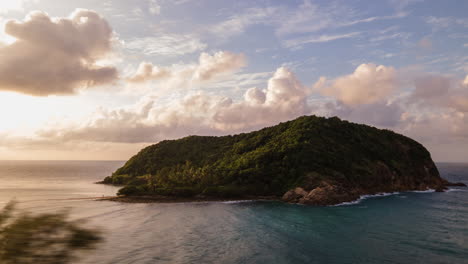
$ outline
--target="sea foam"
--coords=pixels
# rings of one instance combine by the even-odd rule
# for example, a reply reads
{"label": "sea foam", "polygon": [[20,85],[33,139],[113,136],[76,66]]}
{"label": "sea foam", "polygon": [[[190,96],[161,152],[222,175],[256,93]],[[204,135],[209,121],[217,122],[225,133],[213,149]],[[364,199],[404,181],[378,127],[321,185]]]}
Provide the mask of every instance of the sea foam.
{"label": "sea foam", "polygon": [[[382,197],[383,197],[400,194],[400,192],[391,192],[387,193],[385,192],[383,193],[379,193],[371,195],[363,195],[358,198],[358,199],[353,201],[340,203],[332,206],[345,206],[358,204],[364,200],[371,198]],[[415,191],[409,191],[407,192],[420,193],[432,193],[436,191],[433,189],[427,189],[429,190]],[[446,191],[464,191],[466,190],[454,189],[450,189]]]}
{"label": "sea foam", "polygon": [[464,189],[461,189],[454,188],[446,190],[446,192],[468,192],[468,190]]}

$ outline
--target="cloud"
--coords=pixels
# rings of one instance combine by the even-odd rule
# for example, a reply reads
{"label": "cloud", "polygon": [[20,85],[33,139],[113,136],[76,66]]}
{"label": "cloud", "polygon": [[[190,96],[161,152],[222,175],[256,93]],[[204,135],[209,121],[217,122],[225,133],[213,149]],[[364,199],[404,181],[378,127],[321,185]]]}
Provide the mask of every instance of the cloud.
{"label": "cloud", "polygon": [[338,25],[341,27],[350,26],[351,26],[363,23],[368,23],[376,21],[383,20],[393,19],[402,18],[407,16],[407,13],[403,12],[400,12],[393,15],[383,16],[377,16],[360,19],[344,22]]}
{"label": "cloud", "polygon": [[198,64],[186,65],[180,66],[174,65],[171,67],[159,67],[147,62],[142,62],[135,73],[127,79],[134,83],[152,80],[164,80],[168,82],[175,82],[181,84],[187,82],[204,82],[209,81],[223,75],[234,72],[238,70],[246,65],[246,57],[242,54],[237,54],[226,51],[220,51],[211,55],[207,53],[202,53],[199,57]]}
{"label": "cloud", "polygon": [[208,46],[200,40],[194,36],[190,34],[160,34],[154,37],[135,38],[124,42],[124,48],[131,52],[140,54],[142,53],[148,56],[154,56],[158,55],[169,56],[179,56],[196,52],[203,50]]}
{"label": "cloud", "polygon": [[285,40],[284,42],[284,46],[288,48],[298,48],[303,45],[305,44],[314,43],[321,43],[328,42],[340,39],[352,38],[360,35],[362,33],[358,32],[352,32],[350,33],[341,34],[335,35],[327,35],[311,36],[300,38]]}
{"label": "cloud", "polygon": [[235,88],[235,90],[245,88],[256,87],[254,86],[262,85],[267,82],[274,72],[267,71],[269,72],[242,73],[237,73],[230,76],[224,80],[217,80],[213,84],[208,83],[204,83],[204,87],[208,89],[211,88],[216,88],[217,90],[220,88],[225,88],[230,89]]}
{"label": "cloud", "polygon": [[352,11],[348,10],[342,6],[335,6],[331,5],[322,7],[311,3],[311,1],[304,1],[298,8],[282,14],[282,17],[287,19],[283,19],[276,29],[276,35],[282,36],[300,33],[305,33],[316,32],[327,28],[334,27],[337,23],[339,19],[350,18]]}
{"label": "cloud", "polygon": [[231,72],[236,70],[246,65],[246,57],[242,54],[236,54],[229,52],[221,51],[217,52],[213,55],[206,53],[202,53],[199,58],[199,64],[195,72],[196,78],[202,80],[208,80],[212,78],[217,75],[227,72]]}
{"label": "cloud", "polygon": [[410,38],[411,36],[411,34],[410,33],[402,32],[395,32],[397,33],[389,34],[383,34],[379,36],[373,37],[368,40],[371,42],[376,42],[387,41],[393,39],[401,39],[406,40]]}
{"label": "cloud", "polygon": [[415,79],[414,84],[414,89],[409,98],[410,103],[417,104],[430,109],[435,106],[441,108],[450,109],[462,113],[468,113],[468,86],[466,83],[466,78],[462,81],[452,77],[432,74],[424,74]]}
{"label": "cloud", "polygon": [[424,19],[426,23],[432,26],[433,30],[433,31],[437,31],[449,28],[453,28],[455,26],[459,26],[467,28],[468,26],[468,19],[464,18],[450,17],[441,17],[429,16]]}
{"label": "cloud", "polygon": [[98,62],[111,54],[112,48],[113,32],[107,21],[94,11],[81,9],[77,9],[67,18],[51,18],[45,13],[37,11],[29,13],[25,20],[21,21],[11,20],[5,24],[5,33],[17,39],[13,43],[0,46],[0,90],[11,91],[38,96],[73,94],[79,89],[110,83],[117,79],[117,70],[110,66],[99,66]]}
{"label": "cloud", "polygon": [[334,29],[348,27],[360,24],[369,23],[381,20],[386,20],[402,18],[408,15],[403,12],[399,12],[393,15],[368,17],[362,18],[359,13],[343,4],[335,2],[331,2],[327,5],[317,5],[308,0],[305,0],[297,9],[289,10],[280,10],[283,12],[276,12],[278,18],[273,21],[277,24],[276,33],[279,36],[317,32],[327,29]]}
{"label": "cloud", "polygon": [[137,71],[131,76],[128,79],[128,81],[136,83],[143,82],[151,80],[157,80],[170,78],[172,75],[172,70],[166,68],[162,68],[155,66],[151,63],[147,62],[142,62],[138,67]]}
{"label": "cloud", "polygon": [[75,141],[64,142],[53,138],[30,138],[0,133],[0,156],[10,159],[23,160],[41,160],[45,157],[51,160],[100,160],[104,157],[109,160],[125,160],[138,151],[147,145],[147,143],[119,143],[97,142]]}
{"label": "cloud", "polygon": [[248,8],[242,13],[231,16],[226,20],[211,27],[209,31],[218,37],[226,39],[233,36],[243,33],[249,26],[257,24],[269,24],[271,18],[275,13],[278,10],[274,7],[262,8],[256,7],[254,8]]}
{"label": "cloud", "polygon": [[[408,124],[417,123],[417,114],[406,111],[421,104],[414,100],[409,100],[412,96],[420,98],[436,97],[445,93],[443,89],[438,87],[420,91],[421,87],[427,87],[426,83],[437,85],[435,79],[426,79],[414,82],[415,88],[411,94],[404,98],[391,99],[393,91],[399,89],[398,72],[391,67],[371,64],[361,64],[353,73],[328,81],[323,77],[315,84],[313,90],[329,97],[328,103],[311,105],[308,101],[311,90],[303,85],[287,68],[281,67],[275,71],[264,89],[253,87],[245,90],[242,98],[237,99],[224,96],[212,95],[201,92],[191,93],[181,98],[168,101],[149,95],[145,96],[136,105],[111,109],[102,108],[91,116],[83,123],[74,123],[66,125],[51,126],[37,132],[36,136],[40,139],[52,139],[59,142],[77,142],[81,141],[96,142],[134,143],[155,142],[165,139],[177,138],[193,134],[208,135],[221,135],[249,131],[313,113],[320,113],[330,116],[336,116],[356,122],[365,123],[398,130],[409,127]],[[221,52],[216,55],[202,55],[198,65],[184,65],[186,75],[194,78],[204,76],[215,77],[211,74],[201,74],[221,67],[226,52]],[[166,82],[178,74],[183,78],[183,74],[170,68],[155,68],[150,64],[142,64],[138,74],[139,81],[149,78],[161,78]],[[441,79],[439,86],[445,87],[446,83]],[[447,104],[438,106],[449,109]],[[228,57],[237,55],[231,53]],[[206,63],[207,67],[200,67]]]}
{"label": "cloud", "polygon": [[[304,86],[290,70],[282,67],[271,73],[266,85],[256,85],[244,90],[243,96],[221,96],[214,93],[188,91],[186,96],[166,98],[149,94],[142,97],[138,103],[126,107],[108,108],[101,108],[83,121],[73,121],[45,127],[29,138],[7,135],[0,136],[0,145],[12,149],[17,149],[19,145],[29,149],[53,149],[57,151],[73,150],[75,146],[99,146],[99,148],[112,149],[113,144],[118,148],[125,146],[129,154],[141,147],[145,144],[192,135],[223,135],[250,131],[305,115],[315,114],[338,117],[355,122],[391,129],[412,137],[429,147],[430,151],[439,159],[449,157],[448,149],[456,148],[457,153],[463,153],[463,147],[468,147],[468,83],[455,77],[411,72],[407,72],[382,65],[363,64],[350,74],[341,76],[331,80],[322,77],[311,87]],[[155,72],[151,64],[150,71],[143,66],[141,72],[162,75],[168,74],[160,68]],[[199,64],[180,66],[185,69],[190,69],[188,76],[193,77]],[[204,60],[207,64],[218,62],[215,55],[209,55],[210,59]],[[320,92],[323,97],[319,100],[315,100],[316,94],[310,97],[311,92]],[[239,88],[235,81],[231,81],[233,91]],[[178,74],[171,68],[166,68],[172,74]],[[164,83],[173,77],[164,77]],[[265,73],[261,73],[259,80],[264,78]],[[396,94],[397,90],[406,92]]]}
{"label": "cloud", "polygon": [[405,123],[405,124],[400,130],[410,136],[412,136],[426,143],[433,144],[443,144],[452,142],[464,146],[468,146],[468,115],[454,111],[440,111],[438,112],[425,114],[421,116],[413,115],[409,113],[410,117],[410,121]]}
{"label": "cloud", "polygon": [[423,2],[425,0],[390,0],[389,2],[398,10],[402,10],[406,8],[408,6],[419,2]]}
{"label": "cloud", "polygon": [[8,13],[10,11],[23,11],[25,6],[32,3],[37,2],[39,1],[37,0],[12,0],[8,1],[3,1],[1,5],[0,12],[0,14],[4,13]]}
{"label": "cloud", "polygon": [[149,12],[154,15],[159,15],[161,11],[161,5],[157,2],[159,1],[153,0],[149,0]]}
{"label": "cloud", "polygon": [[401,100],[404,103],[405,111],[402,115],[402,122],[397,126],[397,130],[420,141],[428,147],[433,153],[436,159],[444,161],[451,160],[463,160],[467,157],[463,155],[468,147],[468,85],[465,85],[463,80],[458,79],[452,76],[446,76],[431,73],[433,74],[420,74],[414,78],[413,84],[414,88],[409,95]]}
{"label": "cloud", "polygon": [[341,76],[333,80],[328,80],[322,76],[313,86],[312,90],[335,99],[324,104],[324,113],[328,116],[337,116],[358,123],[364,123],[387,128],[396,128],[400,125],[405,106],[401,100],[395,100],[393,97],[394,92],[401,89],[400,85],[401,81],[398,73],[394,68],[381,65],[369,64],[360,64],[352,74]]}
{"label": "cloud", "polygon": [[398,126],[402,120],[402,116],[404,112],[402,106],[397,103],[390,103],[385,101],[375,102],[377,103],[350,106],[338,101],[339,102],[330,102],[325,105],[328,116],[337,116],[353,122],[369,124],[387,128],[394,128]]}
{"label": "cloud", "polygon": [[438,75],[425,75],[416,79],[414,84],[415,88],[413,92],[412,96],[415,100],[424,99],[433,99],[438,100],[441,96],[445,96],[448,92],[451,85],[451,79],[447,77]]}
{"label": "cloud", "polygon": [[131,107],[112,109],[101,109],[97,112],[85,123],[44,129],[37,133],[38,138],[52,138],[60,142],[83,141],[133,143],[142,142],[155,142],[165,139],[176,138],[193,134],[210,135],[219,135],[252,130],[311,113],[311,109],[306,100],[307,90],[297,79],[294,74],[285,68],[279,68],[268,81],[266,89],[262,91],[257,88],[248,89],[245,93],[243,100],[235,101],[231,98],[201,93],[191,94],[167,104],[159,104],[154,98],[148,97],[143,98],[139,103]]}
{"label": "cloud", "polygon": [[[332,81],[327,81],[323,76],[315,85],[314,90],[326,93],[336,99],[323,104],[319,111],[328,116],[337,116],[355,122],[373,125],[383,128],[388,128],[420,141],[431,151],[436,160],[443,161],[451,160],[466,161],[464,154],[468,146],[468,85],[464,81],[451,76],[412,72],[407,72],[383,66],[372,65],[371,71],[364,75],[354,73],[349,75],[339,77]],[[377,67],[385,67],[388,71],[377,73]],[[371,89],[378,89],[377,93],[369,97]],[[375,77],[368,77],[371,72]],[[395,91],[400,91],[397,96]],[[351,96],[346,95],[349,91]],[[374,80],[370,82],[366,80]]]}
{"label": "cloud", "polygon": [[292,7],[287,5],[280,5],[265,7],[261,6],[246,8],[229,16],[224,20],[216,24],[209,26],[207,32],[224,41],[230,38],[244,33],[250,27],[256,25],[260,25],[272,28],[278,38],[284,42],[291,42],[296,40],[286,40],[291,36],[295,37],[309,33],[315,33],[312,37],[301,38],[295,41],[305,41],[305,43],[312,43],[325,42],[341,38],[347,38],[357,36],[356,32],[327,33],[326,30],[334,30],[382,20],[388,20],[406,17],[407,13],[401,11],[391,15],[381,16],[363,17],[361,13],[350,7],[334,1],[321,5],[316,4],[312,1],[308,0],[304,0],[300,5]]}
{"label": "cloud", "polygon": [[449,27],[453,22],[452,18],[444,17],[437,17],[431,16],[425,18],[425,22],[429,24],[433,27],[435,31],[440,30],[440,29]]}
{"label": "cloud", "polygon": [[374,64],[360,64],[352,74],[340,77],[332,81],[331,84],[325,84],[323,79],[320,80],[320,85],[315,86],[324,95],[332,97],[348,105],[369,104],[377,102],[386,98],[394,92],[397,87],[397,81],[395,69],[392,67],[388,67],[381,65],[378,66]]}
{"label": "cloud", "polygon": [[244,100],[245,98],[246,103],[253,105],[260,105],[264,103],[266,99],[266,96],[264,92],[259,89],[255,87],[251,88],[249,88],[244,95]]}

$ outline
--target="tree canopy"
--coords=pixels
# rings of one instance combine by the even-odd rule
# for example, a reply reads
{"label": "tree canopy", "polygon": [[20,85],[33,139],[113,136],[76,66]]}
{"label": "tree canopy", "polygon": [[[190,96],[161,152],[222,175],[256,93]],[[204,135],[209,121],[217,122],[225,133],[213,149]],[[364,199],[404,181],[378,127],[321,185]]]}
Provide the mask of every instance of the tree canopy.
{"label": "tree canopy", "polygon": [[[337,182],[350,186],[365,186],[386,181],[387,176],[379,172],[382,164],[393,173],[403,177],[419,170],[427,162],[432,163],[429,152],[419,143],[409,138],[391,131],[341,120],[336,117],[328,118],[313,116],[304,116],[296,119],[249,133],[217,137],[211,136],[191,136],[176,140],[166,140],[144,148],[110,176],[105,179],[104,183],[125,185],[119,194],[128,195],[157,194],[183,196],[202,194],[217,196],[263,195],[279,195],[296,186],[303,186],[307,189],[311,189],[322,181]],[[431,173],[439,178],[437,169]]]}

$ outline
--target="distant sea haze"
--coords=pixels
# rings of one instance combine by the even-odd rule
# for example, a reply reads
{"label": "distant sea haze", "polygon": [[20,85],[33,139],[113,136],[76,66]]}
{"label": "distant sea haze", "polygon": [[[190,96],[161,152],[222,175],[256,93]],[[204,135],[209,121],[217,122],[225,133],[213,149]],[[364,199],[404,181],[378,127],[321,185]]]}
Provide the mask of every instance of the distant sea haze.
{"label": "distant sea haze", "polygon": [[[94,183],[104,178],[123,165],[123,161],[0,161],[0,202],[2,206],[13,199],[19,202],[18,207],[37,213],[55,211],[65,208],[72,208],[72,218],[86,220],[90,226],[100,227],[104,233],[105,241],[94,252],[88,252],[79,263],[392,263],[467,263],[468,255],[468,188],[453,188],[445,193],[426,192],[393,193],[370,197],[363,197],[357,201],[336,206],[320,207],[286,204],[279,202],[258,202],[254,201],[157,204],[129,204],[106,201],[95,201],[89,198],[115,195],[118,188]],[[438,167],[443,177],[451,181],[468,183],[468,164],[438,163]]]}

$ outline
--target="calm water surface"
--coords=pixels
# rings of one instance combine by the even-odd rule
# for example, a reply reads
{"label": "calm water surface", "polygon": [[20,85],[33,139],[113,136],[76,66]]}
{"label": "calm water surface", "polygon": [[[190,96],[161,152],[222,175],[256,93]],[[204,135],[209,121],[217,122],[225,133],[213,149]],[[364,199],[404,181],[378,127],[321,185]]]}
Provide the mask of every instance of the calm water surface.
{"label": "calm water surface", "polygon": [[[0,161],[0,201],[2,205],[14,198],[21,208],[36,212],[49,212],[71,207],[73,219],[86,220],[88,225],[99,227],[105,232],[106,241],[95,251],[86,255],[80,263],[395,263],[468,263],[468,189],[456,189],[443,193],[402,193],[384,197],[369,198],[352,205],[332,207],[314,207],[271,202],[148,204],[125,204],[114,202],[88,200],[84,198],[114,195],[117,188],[109,186],[93,184],[121,166],[124,162],[92,161]],[[445,164],[437,164],[444,178],[468,183],[468,164]]]}

